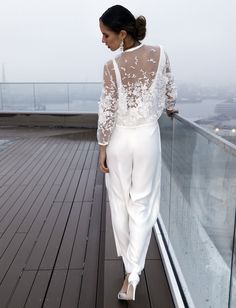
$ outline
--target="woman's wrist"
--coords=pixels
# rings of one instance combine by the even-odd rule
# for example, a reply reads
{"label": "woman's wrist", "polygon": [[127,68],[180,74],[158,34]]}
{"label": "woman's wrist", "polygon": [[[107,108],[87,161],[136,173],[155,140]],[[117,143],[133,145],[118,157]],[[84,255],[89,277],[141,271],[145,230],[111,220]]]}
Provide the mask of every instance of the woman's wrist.
{"label": "woman's wrist", "polygon": [[99,145],[100,152],[101,151],[106,151],[106,149],[107,145]]}

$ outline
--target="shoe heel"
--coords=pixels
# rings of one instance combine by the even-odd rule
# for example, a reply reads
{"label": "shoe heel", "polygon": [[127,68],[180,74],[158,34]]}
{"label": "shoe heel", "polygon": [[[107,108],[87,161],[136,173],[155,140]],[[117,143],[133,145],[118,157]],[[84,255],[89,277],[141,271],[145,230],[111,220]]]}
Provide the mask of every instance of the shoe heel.
{"label": "shoe heel", "polygon": [[[127,294],[129,299],[135,301],[136,288],[138,283],[134,282],[132,282],[128,285]],[[131,286],[132,288],[132,295],[129,293],[131,293],[130,290]],[[128,295],[130,294],[131,296]]]}

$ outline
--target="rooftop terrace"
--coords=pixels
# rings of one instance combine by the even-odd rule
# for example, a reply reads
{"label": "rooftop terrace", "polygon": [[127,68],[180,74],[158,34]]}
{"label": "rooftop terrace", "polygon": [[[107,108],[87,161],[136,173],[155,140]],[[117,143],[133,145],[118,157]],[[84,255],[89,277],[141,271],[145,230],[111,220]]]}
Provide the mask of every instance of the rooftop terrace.
{"label": "rooftop terrace", "polygon": [[141,282],[137,291],[137,299],[135,303],[118,302],[117,293],[121,285],[124,272],[121,261],[116,256],[110,218],[109,208],[104,185],[104,176],[98,169],[98,148],[95,137],[95,129],[65,128],[0,127],[0,134],[1,143],[0,148],[0,289],[1,308],[35,308],[39,307],[60,308],[71,308],[75,307],[86,308],[100,307],[107,308],[126,307],[159,308],[172,308],[174,305],[163,266],[157,243],[153,235],[147,257],[146,266],[141,278]]}

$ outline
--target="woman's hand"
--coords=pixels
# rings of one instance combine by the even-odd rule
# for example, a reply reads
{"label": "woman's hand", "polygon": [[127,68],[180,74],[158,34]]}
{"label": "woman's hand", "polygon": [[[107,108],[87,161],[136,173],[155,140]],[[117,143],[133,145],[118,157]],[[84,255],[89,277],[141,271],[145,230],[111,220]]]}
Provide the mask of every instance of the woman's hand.
{"label": "woman's hand", "polygon": [[107,166],[106,157],[106,146],[100,145],[99,150],[100,150],[99,157],[99,163],[100,171],[104,173],[109,173],[109,170]]}
{"label": "woman's hand", "polygon": [[180,112],[178,110],[173,108],[174,109],[166,109],[166,112],[169,117],[173,117],[174,113],[175,114]]}

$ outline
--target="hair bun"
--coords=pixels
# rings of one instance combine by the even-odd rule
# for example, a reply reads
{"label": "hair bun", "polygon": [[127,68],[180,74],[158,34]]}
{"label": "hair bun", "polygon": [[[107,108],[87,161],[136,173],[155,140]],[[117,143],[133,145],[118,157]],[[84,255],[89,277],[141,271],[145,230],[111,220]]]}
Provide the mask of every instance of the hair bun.
{"label": "hair bun", "polygon": [[142,16],[137,17],[136,20],[136,36],[138,40],[143,40],[145,38],[146,32],[146,19],[145,17],[141,15]]}

